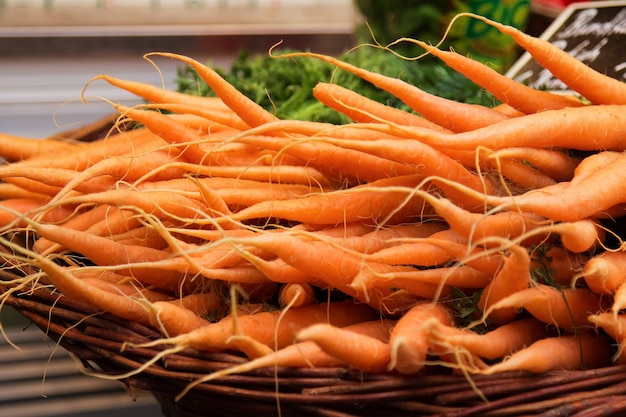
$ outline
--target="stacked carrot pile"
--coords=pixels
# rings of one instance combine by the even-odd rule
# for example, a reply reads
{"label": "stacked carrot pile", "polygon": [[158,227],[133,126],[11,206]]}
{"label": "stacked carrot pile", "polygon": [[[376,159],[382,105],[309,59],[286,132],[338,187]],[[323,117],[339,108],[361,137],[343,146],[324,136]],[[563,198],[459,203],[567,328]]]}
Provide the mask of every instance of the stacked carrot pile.
{"label": "stacked carrot pile", "polygon": [[105,75],[96,77],[142,97],[147,103],[133,108],[112,104],[120,113],[119,124],[106,138],[88,143],[0,136],[4,164],[0,166],[0,211],[5,266],[21,273],[14,291],[45,284],[97,308],[159,330],[164,337],[151,343],[170,346],[162,355],[186,349],[238,352],[250,359],[242,365],[207,376],[203,380],[265,366],[346,366],[369,372],[415,374],[432,363],[471,373],[492,373],[516,369],[541,372],[556,368],[600,367],[622,360],[626,260],[619,231],[626,202],[623,183],[626,173],[626,84],[597,73],[549,44],[508,27],[482,19],[510,35],[540,63],[578,93],[576,97],[532,90],[466,57],[414,41],[497,97],[503,103],[495,108],[459,103],[434,96],[406,83],[346,64],[340,59],[313,53],[276,55],[276,60],[300,56],[327,61],[401,98],[415,113],[393,109],[321,79],[314,92],[319,101],[350,116],[355,123],[341,125],[278,119],[243,96],[208,67],[186,56],[153,52],[148,58],[173,58],[193,67],[220,98],[195,97]]}

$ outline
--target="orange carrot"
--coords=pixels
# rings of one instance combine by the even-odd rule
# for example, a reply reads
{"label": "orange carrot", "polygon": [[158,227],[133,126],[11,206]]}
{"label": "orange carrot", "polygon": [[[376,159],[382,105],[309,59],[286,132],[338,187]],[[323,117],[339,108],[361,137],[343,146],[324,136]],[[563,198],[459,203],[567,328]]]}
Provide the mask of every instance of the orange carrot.
{"label": "orange carrot", "polygon": [[594,292],[607,295],[614,294],[617,289],[626,281],[626,252],[620,252],[607,251],[599,254],[587,260],[581,273],[588,287]]}
{"label": "orange carrot", "polygon": [[575,335],[564,335],[537,340],[531,345],[514,353],[501,362],[491,366],[480,372],[487,375],[509,371],[526,371],[534,373],[541,373],[554,370],[594,369],[608,365],[610,361],[611,344],[608,337],[593,332],[581,332]]}
{"label": "orange carrot", "polygon": [[444,304],[423,302],[416,305],[404,314],[397,322],[393,329],[389,340],[389,344],[391,353],[391,359],[388,369],[397,371],[403,374],[411,374],[419,372],[424,367],[430,348],[427,332],[427,330],[424,326],[425,321],[431,319],[436,320],[445,325],[452,326],[454,322],[453,317],[450,311]]}
{"label": "orange carrot", "polygon": [[587,317],[592,314],[605,310],[608,305],[608,299],[592,292],[586,288],[571,288],[559,289],[545,285],[538,284],[530,288],[515,292],[490,306],[484,313],[487,318],[494,312],[500,309],[523,308],[530,314],[544,323],[551,324],[564,329],[589,325]]}
{"label": "orange carrot", "polygon": [[619,364],[626,364],[626,354],[624,354],[624,349],[626,346],[626,315],[622,314],[615,314],[615,312],[604,312],[602,313],[593,314],[588,317],[588,320],[611,337],[617,344],[617,351],[613,356],[613,362]]}
{"label": "orange carrot", "polygon": [[372,181],[390,176],[414,174],[417,170],[413,166],[357,150],[349,149],[329,143],[322,138],[308,138],[303,140],[271,137],[272,136],[242,136],[237,141],[244,143],[271,150],[298,158],[305,163],[319,170],[328,176],[336,177],[338,182],[342,182],[343,178],[352,178],[364,181]]}
{"label": "orange carrot", "polygon": [[558,109],[566,107],[577,107],[585,105],[578,99],[571,96],[556,94],[541,90],[534,89],[524,84],[518,82],[502,74],[481,62],[451,51],[444,51],[419,40],[410,40],[431,54],[441,59],[446,65],[460,73],[488,91],[497,99],[526,114],[535,113],[542,111]]}
{"label": "orange carrot", "polygon": [[379,313],[367,306],[350,301],[345,301],[326,304],[315,304],[299,307],[295,307],[279,311],[270,311],[247,315],[239,317],[235,320],[229,316],[219,321],[191,331],[176,337],[148,342],[143,346],[151,346],[165,343],[174,345],[181,349],[185,347],[208,351],[220,351],[233,349],[235,343],[231,336],[238,335],[250,338],[256,342],[270,347],[274,349],[279,349],[293,343],[295,336],[299,330],[317,323],[329,323],[342,327],[359,322],[374,320]]}
{"label": "orange carrot", "polygon": [[626,84],[623,82],[594,70],[572,55],[547,41],[527,34],[514,27],[501,24],[482,16],[471,14],[462,14],[478,19],[494,27],[503,33],[509,35],[523,48],[542,66],[551,72],[554,76],[562,81],[569,87],[595,104],[626,104]]}
{"label": "orange carrot", "polygon": [[[527,288],[531,284],[530,266],[531,262],[527,249],[515,244],[506,246],[505,250],[509,253],[502,267],[488,284],[484,288],[477,303],[477,307],[482,311],[486,311],[495,304],[510,295]],[[495,310],[489,314],[489,320],[496,325],[500,325],[512,321],[516,316],[518,312],[516,307]]]}
{"label": "orange carrot", "polygon": [[4,159],[10,162],[24,160],[41,155],[48,157],[53,154],[72,153],[82,145],[53,139],[48,139],[32,138],[9,134],[0,132],[0,158]]}
{"label": "orange carrot", "polygon": [[508,116],[484,106],[462,103],[430,94],[400,79],[379,74],[352,65],[330,56],[309,52],[298,52],[294,53],[286,53],[271,56],[278,58],[308,57],[321,60],[353,74],[369,82],[399,98],[412,109],[423,116],[429,121],[455,132],[469,131],[508,119]]}
{"label": "orange carrot", "polygon": [[[492,150],[496,150],[510,147],[565,148],[587,151],[612,150],[618,151],[623,149],[623,127],[626,122],[625,105],[596,105],[545,111],[508,119],[495,124],[465,132],[450,134],[438,132],[429,129],[407,126],[401,128],[413,137],[445,152],[449,150],[474,150],[481,146]],[[603,126],[599,130],[596,126]]]}
{"label": "orange carrot", "polygon": [[531,317],[515,320],[483,333],[478,333],[472,330],[447,326],[435,320],[430,320],[427,325],[429,332],[436,344],[441,344],[441,349],[462,350],[486,359],[493,360],[505,357],[549,335],[546,324]]}
{"label": "orange carrot", "polygon": [[314,287],[306,283],[301,283],[297,284],[285,284],[279,289],[278,300],[279,305],[283,308],[287,306],[293,306],[297,307],[313,303],[315,300],[315,292]]}
{"label": "orange carrot", "polygon": [[275,116],[268,112],[259,105],[244,95],[233,86],[219,76],[219,74],[210,68],[191,58],[181,55],[171,53],[159,52],[145,54],[145,57],[158,56],[169,58],[176,59],[194,68],[198,74],[209,86],[223,102],[243,120],[250,126],[257,126],[277,120]]}
{"label": "orange carrot", "polygon": [[[230,220],[240,221],[252,219],[275,218],[304,222],[310,224],[334,225],[348,222],[361,221],[365,219],[381,221],[395,213],[395,217],[401,222],[409,217],[416,217],[428,214],[428,209],[424,210],[424,204],[420,198],[409,198],[410,191],[421,182],[421,176],[407,176],[387,178],[373,181],[369,184],[359,185],[347,190],[340,190],[315,194],[307,197],[278,201],[264,201],[243,209],[230,216]],[[395,186],[407,187],[407,192],[393,191]]]}
{"label": "orange carrot", "polygon": [[[198,379],[191,383],[177,396],[182,397],[193,387],[203,382],[207,382],[228,375],[243,373],[263,368],[276,367],[291,367],[295,368],[316,367],[324,367],[328,368],[346,366],[344,362],[337,358],[326,353],[313,341],[303,341],[286,346],[267,355],[221,370],[216,371]],[[342,327],[342,331],[348,331],[371,338],[379,338],[383,341],[388,340],[388,334],[394,322],[386,318],[372,321],[366,321]],[[359,357],[366,356],[359,352]]]}
{"label": "orange carrot", "polygon": [[379,324],[376,328],[381,330],[381,334],[377,337],[354,332],[347,328],[341,328],[325,323],[321,323],[310,326],[299,331],[296,336],[296,341],[313,341],[325,352],[351,367],[360,371],[372,373],[379,373],[385,370],[390,360],[390,353],[389,346],[385,340],[389,337],[391,326],[384,327]]}
{"label": "orange carrot", "polygon": [[419,126],[441,131],[447,132],[448,130],[417,115],[395,108],[386,105],[370,99],[340,85],[320,82],[312,90],[313,95],[322,103],[346,115],[355,122],[362,123],[383,123],[388,122],[400,125]]}

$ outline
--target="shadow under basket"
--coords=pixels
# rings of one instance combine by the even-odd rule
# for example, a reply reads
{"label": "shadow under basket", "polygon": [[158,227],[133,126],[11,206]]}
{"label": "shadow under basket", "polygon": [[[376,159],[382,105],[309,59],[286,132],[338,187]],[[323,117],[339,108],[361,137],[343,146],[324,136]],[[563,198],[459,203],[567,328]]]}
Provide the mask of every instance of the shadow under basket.
{"label": "shadow under basket", "polygon": [[[161,404],[164,415],[169,417],[232,416],[374,416],[572,416],[581,417],[626,415],[626,366],[613,366],[596,370],[556,371],[537,375],[517,372],[487,376],[472,376],[452,375],[447,370],[434,368],[410,377],[388,374],[365,374],[344,368],[266,368],[247,373],[228,376],[198,385],[177,401],[176,398],[189,383],[213,371],[226,368],[245,361],[242,357],[227,353],[215,353],[187,350],[164,357],[141,372],[119,380],[130,389],[149,390]],[[121,375],[137,369],[167,347],[137,348],[130,346],[160,338],[155,330],[96,311],[44,287],[33,290],[15,289],[12,284],[0,283],[0,291],[5,294],[5,302],[79,359],[87,372],[110,375]]]}

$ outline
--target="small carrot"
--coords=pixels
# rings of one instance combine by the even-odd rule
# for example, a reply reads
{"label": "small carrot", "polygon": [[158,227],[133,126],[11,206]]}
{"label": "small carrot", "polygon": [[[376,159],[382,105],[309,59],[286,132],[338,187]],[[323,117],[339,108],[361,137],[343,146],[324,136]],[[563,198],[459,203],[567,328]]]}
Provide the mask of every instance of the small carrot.
{"label": "small carrot", "polygon": [[345,114],[354,121],[360,123],[383,123],[388,122],[400,125],[419,126],[441,131],[447,132],[448,130],[417,115],[395,108],[386,105],[370,99],[340,85],[320,82],[312,90],[313,95],[322,103],[340,112]]}
{"label": "small carrot", "polygon": [[161,52],[155,52],[144,55],[145,57],[158,56],[175,59],[180,61],[194,68],[200,77],[211,87],[218,97],[220,97],[224,103],[250,126],[257,126],[277,120],[275,116],[268,112],[259,105],[247,97],[226,81],[216,72],[207,66],[191,58],[177,54]]}
{"label": "small carrot", "polygon": [[462,103],[430,94],[398,78],[390,77],[360,68],[330,56],[311,52],[297,52],[295,53],[286,53],[271,56],[278,58],[284,58],[305,57],[314,58],[328,63],[353,74],[371,83],[397,97],[415,111],[434,123],[455,132],[470,131],[480,127],[500,122],[509,118],[508,116],[484,106]]}
{"label": "small carrot", "polygon": [[270,149],[282,154],[290,155],[319,170],[327,176],[333,176],[339,183],[346,177],[364,181],[372,181],[382,178],[399,175],[408,175],[416,173],[415,167],[404,163],[394,161],[387,158],[374,155],[358,150],[349,149],[330,143],[319,137],[300,139],[291,139],[266,136],[241,136],[237,141],[261,148]]}
{"label": "small carrot", "polygon": [[[526,248],[513,244],[505,247],[508,256],[502,267],[493,278],[487,284],[482,292],[478,301],[477,306],[481,311],[488,311],[490,307],[514,293],[528,288],[531,282],[530,268],[531,262],[529,254]],[[498,326],[511,321],[518,315],[517,306],[507,308],[503,308],[492,311],[489,315],[489,320]]]}
{"label": "small carrot", "polygon": [[[341,327],[363,321],[370,321],[375,319],[378,313],[369,307],[349,300],[341,302],[334,302],[327,304],[315,304],[299,307],[294,307],[279,311],[270,311],[247,315],[237,318],[236,323],[238,334],[275,349],[279,349],[293,343],[295,336],[299,330],[316,323],[325,322]],[[230,337],[235,335],[233,327],[233,317],[227,317],[219,321],[172,338],[160,339],[141,345],[145,347],[163,344],[172,344],[179,349],[190,348],[207,351],[218,351],[229,350],[233,348],[233,342]]]}
{"label": "small carrot", "polygon": [[615,314],[615,312],[600,312],[602,313],[592,314],[587,319],[598,328],[605,332],[617,343],[618,347],[617,351],[612,358],[613,362],[619,364],[626,364],[626,356],[624,353],[624,349],[626,346],[626,315],[622,314]]}
{"label": "small carrot", "polygon": [[0,133],[0,157],[10,162],[26,160],[41,155],[48,157],[53,154],[59,155],[66,152],[71,153],[75,152],[80,146],[79,144],[71,143],[53,139],[38,139],[8,134],[10,133]]}
{"label": "small carrot", "polygon": [[482,21],[494,27],[503,33],[509,35],[541,65],[562,81],[569,87],[595,104],[626,104],[626,86],[623,82],[596,71],[577,58],[547,41],[527,34],[514,27],[498,23],[483,16],[467,13],[463,13],[458,16],[469,16]]}
{"label": "small carrot", "polygon": [[390,353],[389,346],[385,340],[389,338],[391,326],[384,327],[379,325],[375,328],[382,330],[379,338],[354,332],[347,328],[342,328],[324,323],[320,323],[302,329],[296,335],[296,340],[300,342],[307,341],[313,341],[326,353],[353,368],[363,372],[374,373],[380,373],[386,369],[390,361]]}
{"label": "small carrot", "polygon": [[[410,193],[421,181],[421,176],[415,176],[407,175],[376,180],[367,184],[355,186],[349,189],[318,193],[307,197],[278,201],[264,201],[243,209],[229,216],[229,220],[242,221],[252,219],[275,218],[304,222],[310,224],[333,225],[356,221],[363,221],[363,219],[382,221],[388,216],[392,216],[401,222],[411,217],[427,216],[429,212],[420,198],[411,198]],[[406,192],[394,191],[396,186],[406,187]],[[389,222],[394,221],[390,217]]]}
{"label": "small carrot", "polygon": [[514,80],[500,73],[489,66],[481,62],[452,51],[444,51],[419,40],[409,40],[422,47],[429,53],[439,58],[447,65],[487,90],[499,100],[526,114],[569,107],[579,107],[584,105],[580,100],[572,96],[562,95],[535,89]]}
{"label": "small carrot", "polygon": [[587,260],[581,273],[587,286],[594,292],[607,295],[614,294],[621,285],[626,282],[626,253],[622,252],[606,251],[594,256]]}
{"label": "small carrot", "polygon": [[435,343],[443,345],[441,349],[464,350],[483,358],[493,360],[506,357],[538,340],[548,337],[550,333],[543,322],[531,317],[514,320],[488,331],[484,333],[478,333],[472,330],[447,326],[435,320],[430,320],[427,325],[429,332]]}
{"label": "small carrot", "polygon": [[556,336],[538,340],[529,346],[514,353],[501,362],[490,366],[480,373],[490,375],[497,373],[509,371],[526,371],[534,373],[541,373],[554,370],[594,369],[608,365],[611,351],[610,339],[603,335],[592,332],[583,331],[576,334]]}
{"label": "small carrot", "polygon": [[594,314],[605,310],[608,305],[609,300],[585,288],[569,288],[559,289],[537,283],[535,286],[515,292],[493,304],[484,312],[485,317],[489,317],[491,313],[499,309],[522,308],[539,320],[545,323],[554,325],[560,328],[566,329],[590,325],[587,318],[590,314]]}
{"label": "small carrot", "polygon": [[390,370],[395,370],[403,374],[413,374],[419,372],[424,366],[430,349],[428,336],[423,323],[428,320],[437,320],[445,325],[452,326],[454,322],[451,311],[444,304],[423,302],[417,304],[403,315],[397,322],[393,329],[389,340],[389,344],[391,353],[391,359],[388,368]]}
{"label": "small carrot", "polygon": [[307,283],[300,283],[298,284],[285,284],[280,288],[278,296],[278,302],[280,307],[293,306],[297,307],[313,303],[315,300],[315,291],[314,287]]}
{"label": "small carrot", "polygon": [[[257,369],[273,367],[290,367],[294,368],[321,367],[329,368],[333,367],[346,366],[344,362],[337,358],[326,353],[313,341],[303,341],[286,346],[267,355],[221,370],[216,371],[198,379],[191,383],[179,394],[178,398],[184,396],[190,389],[199,384],[229,375],[249,372]],[[366,321],[343,327],[340,329],[373,338],[379,338],[383,341],[388,340],[388,334],[394,322],[388,319],[380,319],[372,321]],[[356,356],[363,357],[362,351]]]}

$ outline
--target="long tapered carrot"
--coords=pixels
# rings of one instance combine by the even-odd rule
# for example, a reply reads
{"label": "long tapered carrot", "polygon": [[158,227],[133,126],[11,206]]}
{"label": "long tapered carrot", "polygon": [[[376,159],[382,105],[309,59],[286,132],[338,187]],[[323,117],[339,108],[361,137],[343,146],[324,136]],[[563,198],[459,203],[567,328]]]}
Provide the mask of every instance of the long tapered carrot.
{"label": "long tapered carrot", "polygon": [[[359,322],[374,320],[379,313],[367,306],[349,301],[316,304],[291,308],[279,311],[270,311],[238,317],[236,321],[237,330],[241,336],[248,337],[259,343],[278,349],[293,343],[296,333],[307,326],[318,323],[329,323],[342,327]],[[228,317],[219,321],[176,337],[149,342],[143,345],[148,346],[163,344],[172,344],[181,348],[185,347],[208,351],[233,349],[234,344],[232,338],[235,334],[233,327],[233,317]]]}
{"label": "long tapered carrot", "polygon": [[620,364],[626,364],[626,354],[624,354],[624,350],[626,347],[626,315],[614,312],[600,312],[602,313],[592,314],[587,319],[598,328],[603,330],[607,334],[617,343],[617,350],[612,358],[613,363]]}
{"label": "long tapered carrot", "polygon": [[354,121],[360,123],[383,123],[388,122],[400,125],[419,126],[441,131],[448,131],[448,130],[420,116],[398,109],[391,107],[363,96],[352,90],[348,89],[336,84],[319,82],[312,90],[313,95],[322,103],[340,112],[345,114]]}
{"label": "long tapered carrot", "polygon": [[91,78],[86,84],[83,90],[83,95],[88,86],[97,80],[103,80],[116,87],[123,89],[148,101],[154,103],[166,103],[183,104],[211,110],[228,110],[228,107],[218,98],[191,95],[164,88],[161,88],[147,83],[123,79],[106,74],[100,74]]}
{"label": "long tapered carrot", "polygon": [[515,292],[493,304],[484,312],[487,317],[494,311],[504,308],[523,308],[530,314],[542,322],[566,329],[589,325],[588,316],[605,310],[609,305],[609,299],[593,292],[587,288],[569,288],[559,289],[545,285],[538,284],[530,288]]}
{"label": "long tapered carrot", "polygon": [[468,78],[491,93],[494,97],[520,111],[527,114],[553,109],[559,109],[565,107],[577,107],[585,105],[580,100],[572,96],[557,94],[532,88],[500,73],[489,66],[481,62],[455,52],[441,50],[436,47],[416,39],[410,41],[420,46],[433,55],[439,58],[447,65]]}
{"label": "long tapered carrot", "polygon": [[[489,194],[493,193],[493,187],[489,180],[470,171],[458,161],[448,156],[444,153],[417,140],[403,139],[382,139],[375,141],[366,141],[343,139],[329,139],[327,141],[335,145],[350,149],[356,150],[373,154],[391,161],[404,164],[412,164],[416,166],[416,171],[421,173],[425,176],[441,176]],[[455,190],[445,185],[437,184],[447,194],[458,194]]]}
{"label": "long tapered carrot", "polygon": [[626,87],[625,83],[593,69],[574,56],[545,40],[529,35],[514,27],[496,22],[483,16],[467,13],[458,16],[469,16],[482,21],[494,27],[503,33],[511,36],[517,44],[527,51],[539,64],[551,72],[554,76],[562,81],[569,87],[595,104],[626,104]]}
{"label": "long tapered carrot", "polygon": [[390,176],[411,174],[416,172],[414,166],[373,155],[361,151],[343,148],[340,146],[328,143],[322,138],[311,138],[304,140],[285,139],[268,136],[243,136],[237,139],[240,142],[276,151],[280,153],[296,157],[311,166],[325,173],[334,174],[335,178],[350,177],[365,181],[369,181]]}
{"label": "long tapered carrot", "polygon": [[443,98],[426,92],[400,79],[387,76],[363,69],[327,55],[309,52],[298,52],[296,53],[284,53],[272,56],[276,58],[284,58],[305,57],[314,58],[336,66],[357,76],[392,94],[404,102],[412,109],[434,123],[455,132],[470,131],[474,129],[506,120],[508,116],[481,105],[467,104]]}
{"label": "long tapered carrot", "polygon": [[[296,368],[317,367],[323,367],[328,368],[333,367],[346,366],[346,363],[322,350],[314,341],[305,341],[292,344],[261,357],[221,370],[216,371],[198,379],[191,383],[177,397],[182,397],[192,388],[201,383],[210,381],[228,375],[243,373],[257,369],[273,367],[292,367]],[[394,322],[386,319],[371,321],[365,321],[343,327],[340,329],[385,341]],[[362,350],[358,356],[364,357]]]}
{"label": "long tapered carrot", "polygon": [[10,162],[24,160],[41,155],[48,157],[52,154],[60,155],[66,152],[73,152],[81,145],[76,143],[64,142],[59,140],[49,139],[38,139],[8,134],[10,133],[0,133],[0,157]]}
{"label": "long tapered carrot", "polygon": [[541,339],[526,348],[517,351],[504,360],[480,372],[486,374],[493,374],[508,371],[527,371],[535,373],[541,373],[553,370],[593,369],[608,365],[610,361],[611,343],[609,337],[593,332],[580,332],[579,334],[565,335]]}
{"label": "long tapered carrot", "polygon": [[200,77],[205,81],[230,109],[241,117],[245,122],[251,126],[257,126],[277,120],[275,116],[247,97],[226,81],[216,72],[207,66],[189,57],[173,53],[159,52],[154,52],[145,55],[146,57],[159,56],[178,60],[194,68]]}
{"label": "long tapered carrot", "polygon": [[[390,360],[390,353],[389,346],[384,340],[384,333],[379,337],[375,337],[354,332],[347,329],[321,323],[307,327],[296,334],[296,341],[313,341],[331,356],[339,359],[350,367],[364,372],[379,373],[385,370]],[[388,338],[391,328],[379,326]]]}
{"label": "long tapered carrot", "polygon": [[441,344],[443,349],[464,350],[483,358],[491,360],[503,358],[520,349],[525,347],[538,340],[550,335],[545,323],[531,317],[518,319],[492,329],[483,334],[463,328],[447,326],[435,320],[430,320],[426,325],[431,340],[435,340],[437,344]]}
{"label": "long tapered carrot", "polygon": [[394,192],[392,186],[416,187],[420,182],[421,176],[401,176],[403,177],[385,178],[346,190],[340,190],[315,194],[308,197],[278,201],[264,201],[243,209],[229,216],[231,220],[239,221],[258,218],[279,218],[304,222],[311,224],[318,224],[333,225],[366,219],[377,219],[381,221],[398,210],[398,219],[429,214],[420,198],[412,199],[407,192]]}

